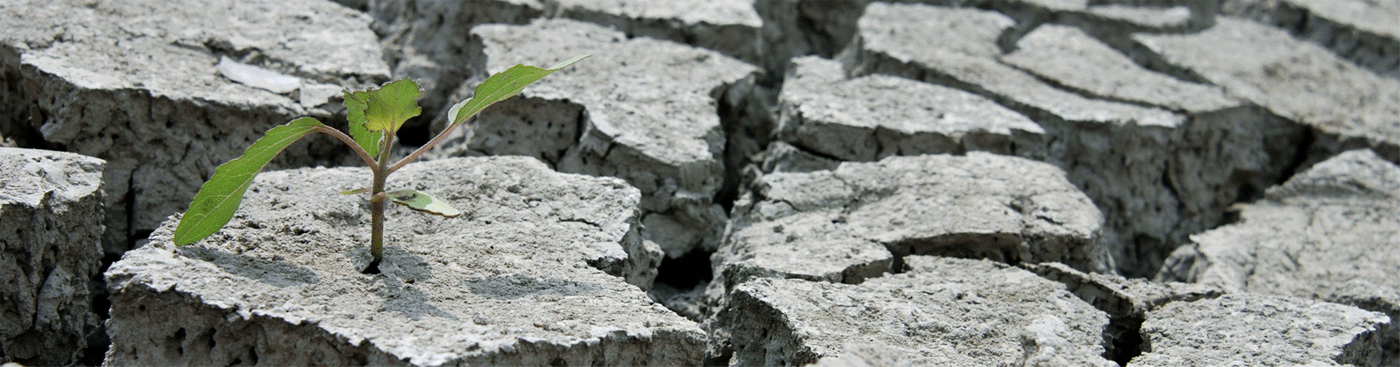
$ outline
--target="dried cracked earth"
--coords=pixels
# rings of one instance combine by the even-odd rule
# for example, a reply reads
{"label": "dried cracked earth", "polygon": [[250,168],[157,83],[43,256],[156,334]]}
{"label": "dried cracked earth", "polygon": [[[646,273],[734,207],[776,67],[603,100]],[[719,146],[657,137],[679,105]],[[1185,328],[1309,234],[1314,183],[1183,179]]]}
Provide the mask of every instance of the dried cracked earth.
{"label": "dried cracked earth", "polygon": [[[1400,365],[1400,122],[1400,0],[664,0],[76,1],[0,0],[0,332],[0,361],[31,365],[674,365],[969,366]],[[192,246],[174,247],[172,226],[205,179],[269,128],[306,115],[344,128],[340,93],[411,77],[424,88],[423,111],[399,136],[401,157],[443,130],[447,106],[470,96],[485,76],[516,64],[547,65],[582,54],[593,55],[485,111],[389,181],[391,188],[423,189],[463,210],[453,220],[390,209],[384,271],[366,275],[369,211],[362,197],[334,193],[363,186],[370,175],[338,141],[320,136],[289,147],[254,182],[236,216],[221,232]]]}

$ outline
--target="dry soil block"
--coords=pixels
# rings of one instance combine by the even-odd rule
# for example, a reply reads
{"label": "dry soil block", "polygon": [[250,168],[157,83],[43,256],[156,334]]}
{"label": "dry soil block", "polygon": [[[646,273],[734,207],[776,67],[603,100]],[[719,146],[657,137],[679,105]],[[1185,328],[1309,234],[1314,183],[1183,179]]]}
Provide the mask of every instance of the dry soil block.
{"label": "dry soil block", "polygon": [[1223,13],[1250,18],[1288,30],[1296,36],[1321,45],[1357,64],[1370,69],[1376,73],[1394,78],[1400,78],[1400,27],[1395,20],[1400,18],[1400,3],[1392,1],[1344,0],[1226,0],[1220,6]]}
{"label": "dry soil block", "polygon": [[1059,263],[1041,263],[1037,264],[1022,264],[1023,267],[1047,279],[1063,283],[1068,291],[1108,314],[1111,321],[1104,335],[1113,343],[1106,346],[1107,355],[1117,358],[1124,358],[1140,354],[1142,341],[1140,329],[1149,312],[1168,303],[1178,301],[1192,301],[1204,298],[1213,298],[1224,294],[1218,287],[1200,284],[1173,282],[1156,282],[1144,279],[1131,279],[1116,275],[1082,272]]}
{"label": "dry soil block", "polygon": [[1071,28],[1043,25],[1016,44],[1017,52],[1005,56],[998,44],[1017,24],[1000,13],[974,9],[871,3],[861,20],[856,38],[840,58],[853,74],[882,73],[947,85],[980,94],[1031,118],[1045,130],[1044,159],[1065,168],[1070,179],[1102,209],[1107,220],[1104,235],[1120,272],[1132,276],[1150,276],[1165,257],[1190,234],[1217,224],[1220,212],[1245,188],[1268,185],[1297,152],[1283,147],[1298,144],[1300,132],[1283,123],[1269,120],[1256,110],[1210,86],[1184,82],[1141,68],[1104,44]]}
{"label": "dry soil block", "polygon": [[92,311],[88,282],[97,275],[103,254],[101,244],[103,211],[101,185],[104,162],[100,159],[69,153],[0,147],[0,361],[44,365],[65,365],[76,363],[86,345],[85,337],[100,325],[101,321]]}
{"label": "dry soil block", "polygon": [[1381,344],[1376,331],[1390,321],[1385,315],[1348,306],[1291,297],[1241,293],[1192,302],[1173,302],[1150,314],[1141,331],[1147,339],[1147,352],[1131,361],[1127,367],[1256,365],[1261,366],[1296,366],[1381,365]]}
{"label": "dry soil block", "polygon": [[1381,77],[1344,60],[1317,45],[1295,39],[1283,30],[1241,19],[1220,17],[1214,27],[1200,33],[1181,35],[1134,35],[1143,48],[1158,55],[1162,61],[1224,88],[1231,93],[1268,109],[1275,114],[1312,128],[1317,134],[1308,161],[1316,162],[1349,149],[1369,147],[1388,160],[1400,163],[1400,80]]}
{"label": "dry soil block", "polygon": [[724,183],[725,171],[722,156],[726,143],[718,111],[726,94],[745,94],[759,69],[716,52],[649,38],[627,38],[623,33],[574,20],[540,20],[524,26],[486,25],[473,29],[473,35],[482,41],[488,71],[500,71],[517,64],[550,65],[568,57],[589,54],[593,56],[524,89],[521,95],[483,112],[474,125],[466,150],[482,154],[510,154],[535,156],[566,172],[619,177],[640,189],[648,239],[658,242],[668,255],[676,258],[699,246],[713,251],[727,215],[714,200]]}
{"label": "dry soil block", "polygon": [[260,174],[233,221],[216,235],[188,247],[174,248],[171,241],[174,218],[156,231],[150,244],[130,252],[107,272],[113,305],[109,329],[114,343],[106,361],[114,365],[346,364],[479,365],[699,365],[706,338],[697,325],[652,302],[639,287],[623,281],[653,271],[660,251],[644,251],[637,233],[639,192],[618,179],[556,173],[537,161],[517,156],[430,161],[407,166],[390,180],[391,188],[417,188],[447,201],[464,212],[459,218],[442,218],[395,207],[387,213],[385,261],[378,276],[359,273],[368,262],[369,215],[364,195],[340,195],[334,191],[365,185],[369,172],[360,168],[287,170]]}
{"label": "dry soil block", "polygon": [[731,365],[801,365],[843,355],[843,345],[855,344],[870,346],[911,365],[976,366],[1037,365],[1112,366],[1112,362],[1103,359],[1103,331],[1109,317],[1065,291],[1064,286],[1018,268],[989,261],[917,256],[910,256],[910,272],[873,279],[857,285],[789,279],[761,278],[736,286],[728,305],[713,318],[711,328],[730,337],[726,348],[732,350]]}
{"label": "dry soil block", "polygon": [[739,200],[725,243],[712,258],[716,276],[729,286],[757,277],[797,278],[820,281],[854,283],[886,273],[898,257],[916,253],[991,259],[1007,263],[1060,261],[1085,269],[1107,270],[1106,255],[1096,241],[1102,218],[1091,202],[1065,179],[1061,170],[1046,164],[1019,158],[974,152],[964,156],[936,155],[888,158],[874,163],[844,163],[833,171],[769,174],[762,177],[751,197]]}
{"label": "dry soil block", "polygon": [[1024,116],[977,95],[945,87],[887,75],[871,75],[847,79],[839,62],[813,57],[802,57],[794,60],[788,68],[780,98],[781,114],[777,136],[793,146],[845,161],[872,161],[892,155],[961,154],[970,151],[987,151],[1002,154],[1026,154],[1041,150],[1043,129]]}
{"label": "dry soil block", "polygon": [[[6,30],[0,38],[0,134],[17,139],[22,146],[61,149],[106,159],[103,188],[106,194],[107,251],[114,254],[126,249],[132,240],[143,238],[169,215],[181,211],[217,165],[235,157],[266,130],[300,116],[332,117],[340,104],[328,102],[344,87],[361,87],[386,81],[389,76],[367,16],[329,1],[316,0],[291,3],[276,1],[116,1],[95,3],[75,1],[35,1],[0,9],[0,22]],[[350,157],[338,142],[319,136],[309,143],[292,146],[274,166],[291,166],[338,162]]]}
{"label": "dry soil block", "polygon": [[[1280,186],[1267,191],[1265,200],[1243,206],[1240,222],[1193,236],[1194,245],[1181,247],[1169,260],[1158,278],[1202,283],[1234,292],[1241,291],[1287,295],[1347,304],[1388,314],[1392,318],[1400,318],[1400,236],[1400,168],[1368,150],[1354,150],[1322,162]],[[1387,334],[1387,361],[1393,365],[1400,360],[1400,327],[1391,326]]]}
{"label": "dry soil block", "polygon": [[1054,82],[1063,88],[1098,98],[1156,107],[1177,112],[1188,118],[1177,128],[1172,130],[1168,150],[1151,152],[1165,156],[1162,179],[1180,205],[1172,238],[1179,242],[1182,233],[1195,233],[1217,225],[1227,207],[1238,200],[1241,192],[1260,192],[1282,179],[1293,163],[1303,139],[1303,127],[1273,117],[1253,104],[1230,96],[1221,87],[1190,82],[1143,68],[1124,55],[1075,28],[1055,25],[1043,25],[1017,42],[1017,51],[1000,57],[1002,61]]}
{"label": "dry soil block", "polygon": [[647,37],[674,41],[712,50],[756,64],[760,62],[762,50],[759,45],[759,33],[763,23],[755,9],[753,0],[613,0],[597,1],[575,0],[554,0],[552,6],[558,6],[559,16],[594,23],[621,31],[630,37]]}
{"label": "dry soil block", "polygon": [[1182,32],[1205,26],[1212,21],[1214,10],[1209,2],[1197,1],[1172,1],[1104,1],[1089,3],[1071,13],[1060,15],[1056,21],[1074,25],[1101,33],[1116,33],[1125,34],[1136,31],[1157,32]]}
{"label": "dry soil block", "polygon": [[1155,282],[1143,279],[1130,279],[1119,276],[1097,273],[1085,273],[1058,263],[1025,264],[1023,267],[1047,279],[1064,283],[1069,291],[1114,317],[1138,318],[1139,323],[1149,311],[1170,302],[1185,301],[1218,297],[1224,293],[1218,288],[1210,285],[1174,282]]}

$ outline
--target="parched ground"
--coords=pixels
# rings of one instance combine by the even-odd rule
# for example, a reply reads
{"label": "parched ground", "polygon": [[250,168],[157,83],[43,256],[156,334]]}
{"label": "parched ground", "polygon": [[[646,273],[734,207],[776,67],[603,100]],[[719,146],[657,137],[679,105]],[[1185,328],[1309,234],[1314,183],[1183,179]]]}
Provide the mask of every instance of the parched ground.
{"label": "parched ground", "polygon": [[[1393,0],[957,0],[572,0],[50,1],[0,0],[0,275],[0,362],[45,365],[254,364],[955,365],[959,366],[1400,365],[1400,262],[1395,261],[1400,232],[1400,2]],[[344,129],[341,93],[410,77],[423,87],[423,115],[408,122],[393,153],[402,157],[443,129],[447,109],[492,73],[520,63],[543,66],[584,54],[593,56],[525,88],[518,96],[486,110],[389,182],[430,192],[463,209],[463,217],[446,219],[392,209],[385,272],[361,275],[369,215],[362,197],[333,193],[362,186],[369,176],[337,141],[320,136],[289,147],[256,181],[234,221],[208,240],[178,249],[169,241],[174,222],[209,175],[269,128],[306,115]]]}

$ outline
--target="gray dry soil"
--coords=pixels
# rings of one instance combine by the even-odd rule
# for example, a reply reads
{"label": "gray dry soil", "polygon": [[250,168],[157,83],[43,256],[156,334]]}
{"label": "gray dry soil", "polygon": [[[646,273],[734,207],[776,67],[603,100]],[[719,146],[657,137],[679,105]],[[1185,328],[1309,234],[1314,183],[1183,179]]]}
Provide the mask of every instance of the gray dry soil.
{"label": "gray dry soil", "polygon": [[[335,0],[279,1],[0,0],[0,356],[0,362],[30,365],[690,365],[953,366],[1400,365],[1400,53],[1400,0]],[[172,230],[201,183],[270,128],[305,115],[344,129],[341,93],[412,77],[423,89],[423,114],[407,123],[392,154],[403,157],[443,129],[446,111],[489,75],[518,63],[545,66],[585,53],[593,56],[550,76],[474,118],[389,181],[391,189],[421,189],[462,209],[457,219],[389,207],[383,271],[367,275],[369,218],[365,196],[334,193],[368,185],[369,175],[337,140],[319,135],[288,147],[257,177],[234,219],[214,236],[184,248],[171,243]]]}

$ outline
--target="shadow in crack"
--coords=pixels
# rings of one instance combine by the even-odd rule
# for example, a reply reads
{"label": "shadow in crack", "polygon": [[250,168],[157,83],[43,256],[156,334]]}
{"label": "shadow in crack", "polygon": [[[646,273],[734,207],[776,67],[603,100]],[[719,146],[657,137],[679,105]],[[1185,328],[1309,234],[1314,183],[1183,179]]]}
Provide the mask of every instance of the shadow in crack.
{"label": "shadow in crack", "polygon": [[1128,316],[1111,317],[1110,323],[1105,331],[1105,336],[1110,337],[1105,347],[1104,357],[1116,362],[1121,366],[1126,366],[1130,361],[1143,353],[1144,349],[1150,349],[1141,334],[1141,328],[1144,321],[1144,317]]}
{"label": "shadow in crack", "polygon": [[281,288],[291,286],[321,283],[321,278],[310,269],[278,260],[267,260],[239,254],[235,254],[216,249],[197,247],[180,247],[175,250],[181,255],[202,260],[210,263],[229,273],[251,279]]}
{"label": "shadow in crack", "polygon": [[606,288],[595,283],[581,282],[564,279],[542,279],[520,274],[510,274],[462,281],[460,285],[469,288],[472,293],[489,298],[501,300],[517,299],[534,295],[545,295],[568,296],[590,294],[601,294]]}
{"label": "shadow in crack", "polygon": [[1004,233],[951,233],[927,238],[909,238],[899,241],[885,244],[886,248],[895,256],[891,268],[892,273],[902,273],[906,271],[905,258],[910,255],[924,255],[971,259],[986,259],[1014,266],[1023,261],[1018,250],[1021,241],[1019,235]]}

